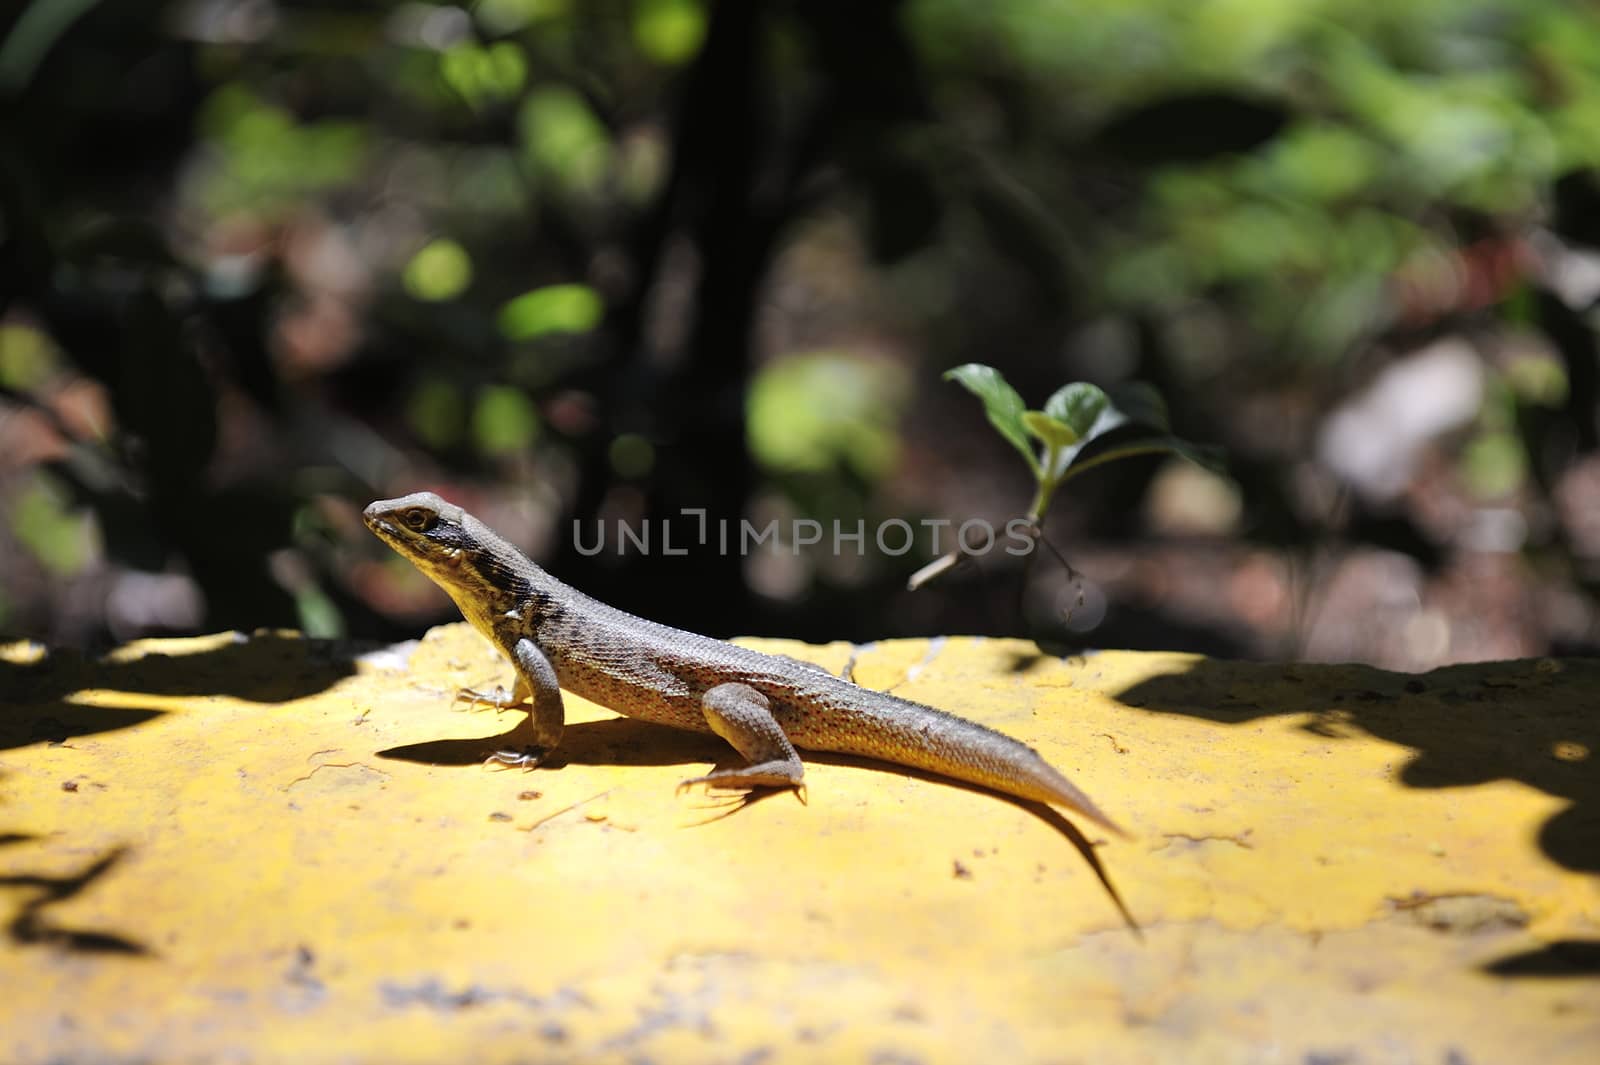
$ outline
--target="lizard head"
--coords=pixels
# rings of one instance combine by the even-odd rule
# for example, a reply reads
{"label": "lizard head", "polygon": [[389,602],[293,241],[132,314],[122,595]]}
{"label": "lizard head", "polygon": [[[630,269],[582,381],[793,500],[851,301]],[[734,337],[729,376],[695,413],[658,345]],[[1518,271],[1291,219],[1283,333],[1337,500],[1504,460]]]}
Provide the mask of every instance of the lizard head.
{"label": "lizard head", "polygon": [[458,569],[463,551],[469,546],[463,521],[467,516],[464,511],[430,492],[417,492],[397,498],[373,502],[364,511],[362,520],[373,533],[431,577],[438,568]]}
{"label": "lizard head", "polygon": [[513,607],[526,593],[523,567],[532,567],[521,554],[466,511],[429,492],[419,492],[392,499],[375,501],[363,511],[363,521],[372,532],[452,596],[468,620],[483,631],[491,616]]}

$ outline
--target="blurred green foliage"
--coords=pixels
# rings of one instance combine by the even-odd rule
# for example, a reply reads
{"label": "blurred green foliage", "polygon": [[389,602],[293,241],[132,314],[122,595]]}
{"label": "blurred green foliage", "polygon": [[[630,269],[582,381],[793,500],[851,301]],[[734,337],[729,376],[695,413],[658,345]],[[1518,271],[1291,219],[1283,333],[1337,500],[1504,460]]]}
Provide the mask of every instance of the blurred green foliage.
{"label": "blurred green foliage", "polygon": [[609,456],[612,468],[619,477],[630,480],[647,476],[655,462],[654,448],[647,439],[637,434],[625,433],[614,438],[609,449]]}
{"label": "blurred green foliage", "polygon": [[411,428],[424,443],[436,450],[449,450],[458,444],[464,432],[467,420],[467,403],[459,387],[451,381],[440,378],[420,380],[411,393],[407,407],[407,419]]}
{"label": "blurred green foliage", "polygon": [[418,251],[407,264],[402,276],[406,290],[420,300],[433,301],[454,299],[466,290],[472,279],[472,263],[469,253],[456,240],[441,238],[430,242]]}
{"label": "blurred green foliage", "polygon": [[508,339],[520,341],[532,340],[550,334],[587,332],[600,323],[604,308],[597,293],[590,287],[579,284],[561,284],[542,287],[523,294],[507,302],[499,311],[498,320],[500,330]]}
{"label": "blurred green foliage", "polygon": [[[0,467],[8,529],[43,571],[70,579],[100,566],[183,573],[204,593],[205,616],[173,625],[301,623],[322,632],[398,632],[422,594],[355,546],[352,503],[427,483],[490,502],[532,542],[553,516],[666,515],[691,506],[732,521],[774,501],[820,518],[934,504],[934,493],[895,495],[907,472],[970,457],[1004,470],[970,409],[939,398],[939,372],[980,362],[1033,396],[1080,377],[1107,391],[1147,377],[1173,400],[1173,431],[1241,453],[1250,535],[1271,543],[1319,541],[1329,517],[1299,498],[1320,418],[1397,351],[1448,333],[1485,338],[1486,405],[1450,446],[1465,491],[1480,502],[1548,492],[1597,443],[1594,305],[1558,292],[1551,263],[1600,243],[1600,12],[1560,0],[868,0],[481,0],[475,3],[186,0],[154,6],[27,0],[0,17],[0,415],[29,415],[16,468]],[[568,577],[687,625],[825,636],[888,630],[897,562],[778,575],[756,596],[738,559],[694,559],[654,580],[554,545]],[[1075,456],[1049,405],[1029,422],[1020,402],[1001,430],[1038,467],[1034,440]],[[104,617],[65,625],[8,597],[10,625],[84,638],[105,634]],[[1131,489],[1080,481],[1115,514],[1132,514],[1146,471],[1123,474]],[[919,625],[976,627],[955,595],[929,606]],[[1263,432],[1240,405],[1266,392],[1289,411]],[[840,606],[835,591],[874,587],[869,611]]]}
{"label": "blurred green foliage", "polygon": [[1113,218],[1083,228],[1098,244],[1083,256],[1102,268],[1104,298],[1133,311],[1169,311],[1200,295],[1225,291],[1230,310],[1248,315],[1273,359],[1338,355],[1387,312],[1381,282],[1411,256],[1451,245],[1456,237],[1440,212],[1450,207],[1514,220],[1538,212],[1555,177],[1600,163],[1600,39],[1594,12],[1556,1],[1390,4],[1359,0],[1232,0],[1210,3],[1152,0],[1061,5],[1043,0],[1002,0],[989,6],[922,0],[910,6],[909,24],[924,49],[958,79],[988,77],[1072,101],[1028,126],[1044,155],[1021,172],[1036,196],[1056,205],[1075,168],[1046,174],[1053,152],[1090,134],[1089,146],[1148,165],[1144,190]]}
{"label": "blurred green foliage", "polygon": [[66,576],[79,572],[91,556],[92,552],[81,515],[74,513],[70,496],[61,485],[47,475],[39,475],[30,479],[16,494],[9,514],[12,530],[22,545],[55,576]]}
{"label": "blurred green foliage", "polygon": [[19,325],[0,324],[0,387],[20,392],[26,392],[41,387],[56,369],[58,357],[48,337],[35,329]]}
{"label": "blurred green foliage", "polygon": [[596,194],[612,168],[613,160],[612,141],[606,129],[580,95],[565,87],[542,87],[530,93],[522,104],[519,116],[520,133],[526,161],[533,172],[550,180],[558,192]]}
{"label": "blurred green foliage", "polygon": [[843,468],[868,481],[875,481],[893,471],[898,453],[897,425],[911,385],[902,366],[865,360],[838,351],[794,354],[765,367],[753,378],[747,405],[750,449],[758,462],[773,471],[820,473]]}
{"label": "blurred green foliage", "polygon": [[367,150],[368,132],[360,123],[338,120],[299,123],[287,109],[266,102],[247,85],[235,83],[221,86],[202,107],[198,129],[215,153],[214,164],[205,178],[199,200],[208,211],[219,216],[238,209],[271,214],[299,208],[307,198],[350,181],[359,173]]}
{"label": "blurred green foliage", "polygon": [[521,453],[534,444],[539,433],[539,419],[535,408],[524,391],[506,386],[493,386],[483,390],[476,400],[472,420],[473,437],[477,449],[486,456]]}
{"label": "blurred green foliage", "polygon": [[440,56],[440,69],[445,82],[471,106],[480,108],[515,99],[523,88],[528,74],[526,54],[518,45],[510,41],[501,41],[485,47],[469,43],[455,44]]}
{"label": "blurred green foliage", "polygon": [[640,0],[634,6],[632,27],[634,40],[642,54],[655,62],[670,65],[679,65],[691,59],[699,49],[705,34],[705,13],[702,5],[694,0]]}

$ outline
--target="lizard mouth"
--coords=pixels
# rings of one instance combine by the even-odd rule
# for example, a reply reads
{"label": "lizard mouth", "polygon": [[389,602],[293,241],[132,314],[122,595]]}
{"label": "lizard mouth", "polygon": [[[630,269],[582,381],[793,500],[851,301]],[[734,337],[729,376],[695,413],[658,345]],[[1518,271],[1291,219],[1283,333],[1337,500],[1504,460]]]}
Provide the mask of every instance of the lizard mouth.
{"label": "lizard mouth", "polygon": [[364,524],[376,535],[387,542],[394,543],[399,537],[399,530],[381,515],[369,507],[362,515]]}

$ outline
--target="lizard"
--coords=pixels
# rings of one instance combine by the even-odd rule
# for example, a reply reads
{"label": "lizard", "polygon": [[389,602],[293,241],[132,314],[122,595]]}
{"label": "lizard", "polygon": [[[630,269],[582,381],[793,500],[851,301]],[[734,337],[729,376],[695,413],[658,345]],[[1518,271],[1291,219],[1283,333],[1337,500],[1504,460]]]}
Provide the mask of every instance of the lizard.
{"label": "lizard", "polygon": [[682,783],[748,792],[770,788],[803,789],[804,766],[795,748],[862,756],[931,772],[1028,800],[1060,806],[1120,835],[1127,836],[1093,801],[1031,747],[994,729],[930,706],[855,685],[815,664],[763,652],[647,620],[602,603],[556,579],[471,514],[428,491],[369,504],[362,517],[369,530],[449,594],[465,619],[512,663],[517,677],[512,692],[489,696],[465,688],[459,695],[503,709],[527,709],[533,742],[525,751],[496,751],[490,759],[505,765],[535,767],[557,748],[564,730],[563,689],[627,717],[722,737],[746,760],[747,765],[721,768]]}

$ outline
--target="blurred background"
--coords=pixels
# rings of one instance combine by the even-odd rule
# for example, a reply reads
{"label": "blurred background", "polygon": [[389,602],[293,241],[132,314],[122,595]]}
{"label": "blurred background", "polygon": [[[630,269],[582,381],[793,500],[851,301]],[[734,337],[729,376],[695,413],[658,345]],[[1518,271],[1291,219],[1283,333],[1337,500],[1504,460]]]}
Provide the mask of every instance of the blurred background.
{"label": "blurred background", "polygon": [[[398,638],[455,615],[443,596],[363,529],[367,501],[427,487],[467,507],[572,583],[633,612],[711,633],[859,639],[938,633],[1017,634],[1077,647],[1180,648],[1241,657],[1356,660],[1415,671],[1454,661],[1596,650],[1600,580],[1600,14],[1591,3],[1515,0],[479,0],[475,3],[265,0],[13,0],[0,15],[0,634],[96,648],[140,635],[287,626],[320,636]],[[1085,576],[1079,585],[1052,559],[994,555],[910,593],[906,576],[937,553],[928,537],[905,556],[817,547],[737,554],[581,553],[601,521],[654,522],[702,507],[710,520],[1008,520],[1029,504],[1029,471],[943,370],[972,360],[998,366],[1034,407],[1065,381],[1150,381],[1167,397],[1177,433],[1227,450],[1226,477],[1162,456],[1101,466],[1057,495],[1045,532]]]}

